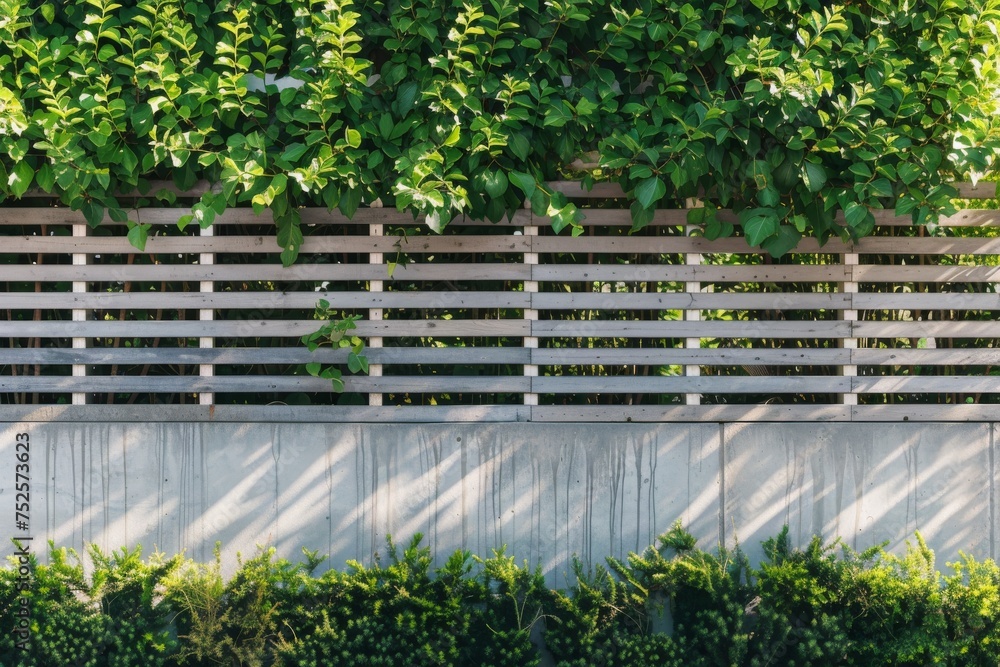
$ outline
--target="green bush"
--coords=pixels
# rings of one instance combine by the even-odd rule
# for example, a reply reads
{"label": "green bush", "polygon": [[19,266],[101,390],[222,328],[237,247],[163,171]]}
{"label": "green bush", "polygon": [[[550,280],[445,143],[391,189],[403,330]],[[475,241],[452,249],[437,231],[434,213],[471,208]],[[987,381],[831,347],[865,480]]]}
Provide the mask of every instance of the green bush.
{"label": "green bush", "polygon": [[904,665],[994,666],[1000,663],[1000,567],[963,554],[946,575],[936,571],[933,554],[919,535],[903,556],[890,555],[878,546],[861,553],[815,538],[803,549],[792,548],[786,531],[764,542],[765,561],[753,569],[739,548],[708,553],[695,547],[695,539],[676,524],[654,547],[589,571],[577,561],[575,583],[566,591],[549,590],[541,574],[500,551],[485,560],[459,550],[437,568],[418,534],[401,550],[390,539],[385,556],[368,565],[352,561],[346,570],[315,573],[324,559],[308,551],[300,564],[277,558],[272,547],[244,560],[228,581],[222,576],[219,550],[211,564],[157,554],[143,561],[139,548],[105,553],[95,547],[88,548],[89,569],[74,551],[51,547],[48,565],[29,560],[34,576],[22,591],[17,566],[0,569],[0,614],[14,619],[25,596],[30,599],[31,645],[22,651],[11,632],[0,636],[0,665],[8,667],[84,666],[312,666],[332,665],[533,667],[547,651],[559,667],[659,666],[802,667],[829,665]]}

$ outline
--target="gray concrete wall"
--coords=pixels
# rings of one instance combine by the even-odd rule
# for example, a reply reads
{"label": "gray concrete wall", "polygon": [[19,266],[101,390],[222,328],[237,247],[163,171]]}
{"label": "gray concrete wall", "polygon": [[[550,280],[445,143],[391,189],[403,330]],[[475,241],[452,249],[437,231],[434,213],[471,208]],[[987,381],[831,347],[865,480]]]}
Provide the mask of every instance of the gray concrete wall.
{"label": "gray concrete wall", "polygon": [[[886,540],[897,550],[920,529],[943,563],[963,550],[979,557],[997,557],[997,457],[994,424],[467,424],[297,424],[0,422],[0,554],[13,552],[9,537],[31,535],[39,547],[46,540],[80,549],[90,541],[106,549],[135,544],[209,561],[215,541],[222,541],[224,565],[231,572],[237,552],[252,554],[258,544],[273,544],[281,554],[295,559],[303,546],[331,554],[331,565],[340,568],[347,559],[367,560],[384,546],[387,533],[404,543],[417,531],[440,557],[463,547],[483,556],[504,544],[516,558],[540,565],[553,585],[564,586],[572,554],[589,563],[643,549],[679,518],[706,549],[737,540],[756,558],[760,542],[788,524],[796,544],[805,544],[815,532],[861,548]],[[31,526],[27,532],[15,529],[15,443],[18,432],[30,434]]]}

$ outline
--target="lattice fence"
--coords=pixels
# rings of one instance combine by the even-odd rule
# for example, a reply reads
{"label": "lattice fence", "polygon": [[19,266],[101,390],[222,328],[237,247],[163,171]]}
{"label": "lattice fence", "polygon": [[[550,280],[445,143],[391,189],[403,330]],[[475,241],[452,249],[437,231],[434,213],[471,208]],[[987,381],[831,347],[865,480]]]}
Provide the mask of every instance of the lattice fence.
{"label": "lattice fence", "polygon": [[[268,404],[286,419],[434,421],[803,420],[997,419],[1000,415],[1000,265],[1000,211],[968,209],[944,221],[934,234],[884,212],[878,216],[879,234],[853,245],[807,241],[781,261],[748,250],[742,238],[708,242],[687,226],[685,210],[663,210],[649,228],[630,236],[628,211],[616,208],[614,185],[584,193],[576,183],[556,184],[588,205],[583,236],[554,235],[546,220],[524,210],[505,223],[455,221],[442,236],[429,234],[413,217],[385,209],[363,209],[351,220],[324,210],[303,210],[306,239],[297,265],[281,267],[271,223],[246,210],[230,210],[208,230],[176,230],[177,209],[143,208],[136,215],[155,229],[144,253],[129,246],[124,225],[88,229],[81,216],[62,208],[33,206],[0,208],[0,299],[0,401],[25,407],[123,405],[192,405],[260,413]],[[320,326],[311,313],[321,297],[346,315],[362,315],[357,333],[368,342],[369,375],[347,375],[344,394],[304,371],[307,362],[343,363],[346,351],[308,351],[298,339]],[[962,187],[964,198],[994,197],[994,184]]]}

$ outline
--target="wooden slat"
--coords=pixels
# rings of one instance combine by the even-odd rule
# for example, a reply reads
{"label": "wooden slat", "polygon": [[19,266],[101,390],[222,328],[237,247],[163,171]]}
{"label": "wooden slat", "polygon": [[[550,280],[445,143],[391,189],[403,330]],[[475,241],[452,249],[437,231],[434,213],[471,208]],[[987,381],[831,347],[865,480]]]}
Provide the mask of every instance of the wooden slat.
{"label": "wooden slat", "polygon": [[266,310],[289,309],[312,309],[320,298],[328,300],[333,308],[412,308],[431,309],[480,308],[485,302],[496,308],[529,308],[529,295],[520,292],[412,291],[370,293],[366,292],[330,292],[324,291],[292,292],[274,291],[198,293],[194,292],[143,292],[93,293],[82,294],[53,292],[41,293],[8,293],[3,296],[3,307],[16,310],[88,308],[87,309],[245,309]]}
{"label": "wooden slat", "polygon": [[[333,392],[330,380],[308,376],[275,376],[241,375],[237,376],[98,376],[78,377],[32,376],[0,377],[0,392],[34,392],[57,393],[85,392],[92,393],[184,393],[213,392],[218,393]],[[415,393],[522,393],[529,390],[529,379],[519,376],[500,377],[456,376],[421,376],[366,377],[344,376],[344,392]]]}
{"label": "wooden slat", "polygon": [[767,376],[763,377],[713,376],[696,376],[643,377],[625,376],[566,376],[533,378],[532,391],[541,394],[676,394],[690,393],[733,394],[839,393],[851,391],[851,379],[839,376]]}
{"label": "wooden slat", "polygon": [[614,281],[633,282],[666,281],[680,282],[693,281],[717,283],[770,282],[776,283],[799,282],[839,282],[849,278],[849,268],[837,265],[771,265],[727,266],[705,264],[693,266],[662,264],[595,264],[589,265],[551,264],[533,267],[532,278],[541,281],[562,282],[585,281]]}
{"label": "wooden slat", "polygon": [[77,280],[92,282],[127,282],[196,281],[208,280],[223,281],[362,281],[382,279],[400,284],[411,280],[492,281],[525,280],[530,276],[530,267],[518,264],[483,263],[471,264],[426,264],[412,263],[407,266],[397,266],[391,279],[386,265],[348,264],[324,264],[304,262],[285,268],[275,264],[256,264],[203,266],[195,264],[120,265],[114,264],[80,266],[58,265],[0,265],[0,281],[19,282],[60,282]]}
{"label": "wooden slat", "polygon": [[852,295],[853,306],[859,309],[902,310],[1000,310],[1000,294],[992,293],[966,293],[962,292],[918,293],[886,292],[882,293],[860,293]]}
{"label": "wooden slat", "polygon": [[924,282],[943,283],[948,282],[961,283],[1000,282],[1000,266],[938,266],[860,265],[852,268],[852,279],[859,282],[880,283],[896,283]]}
{"label": "wooden slat", "polygon": [[545,320],[533,323],[532,333],[542,337],[628,338],[683,338],[695,336],[721,338],[842,338],[851,336],[850,323],[839,321],[763,321],[759,322],[723,321],[712,320],[699,322],[669,321],[646,322],[641,321],[591,320]]}
{"label": "wooden slat", "polygon": [[546,184],[552,191],[562,193],[572,198],[595,199],[621,198],[626,195],[618,183],[602,182],[594,183],[590,190],[586,189],[580,181],[551,181]]}
{"label": "wooden slat", "polygon": [[892,322],[862,321],[854,324],[856,338],[922,338],[931,337],[954,338],[1000,338],[1000,323],[993,321],[898,321]]}
{"label": "wooden slat", "polygon": [[[711,241],[697,237],[676,237],[658,236],[654,237],[540,236],[533,240],[532,251],[542,253],[663,254],[669,254],[690,252],[703,253],[751,253],[757,251],[748,247],[742,238],[728,238]],[[1000,254],[1000,239],[991,238],[915,237],[866,237],[853,244],[845,244],[838,240],[831,240],[821,247],[814,239],[803,239],[791,253],[832,254],[842,254],[848,252],[867,254],[910,255],[971,255]]]}
{"label": "wooden slat", "polygon": [[752,310],[756,309],[777,310],[804,310],[845,308],[850,306],[850,296],[845,294],[823,293],[704,293],[664,292],[654,293],[608,292],[586,293],[549,292],[532,295],[532,307],[545,310],[577,310],[586,309],[627,311],[634,310],[681,310],[685,309],[706,310]]}
{"label": "wooden slat", "polygon": [[850,406],[834,405],[704,405],[573,406],[539,406],[532,408],[531,421],[540,422],[651,422],[670,423],[693,422],[787,422],[791,421],[814,422],[847,421],[851,418]]}
{"label": "wooden slat", "polygon": [[869,237],[858,240],[854,245],[853,252],[865,254],[916,255],[983,255],[1000,253],[1000,238],[992,238],[914,237]]}
{"label": "wooden slat", "polygon": [[[718,239],[712,242],[702,237],[682,236],[637,236],[625,237],[587,236],[576,237],[566,236],[540,236],[532,239],[532,251],[540,253],[563,253],[644,254],[707,253],[756,253],[760,251],[749,247],[744,239],[738,237]],[[844,252],[848,246],[839,241],[830,241],[821,248],[815,240],[806,238],[801,241],[791,254],[808,253],[835,254]],[[965,241],[978,241],[978,239],[961,239]]]}
{"label": "wooden slat", "polygon": [[599,348],[541,348],[531,352],[532,361],[542,366],[569,365],[671,365],[698,364],[708,366],[772,365],[779,366],[822,365],[833,365],[850,363],[849,351],[837,348],[757,349],[723,348],[700,348],[696,349],[670,348],[665,349],[633,348],[604,349]]}
{"label": "wooden slat", "polygon": [[973,376],[901,376],[881,377],[863,376],[852,378],[852,391],[863,394],[867,393],[882,394],[911,393],[1000,393],[1000,377],[996,376],[977,377]]}
{"label": "wooden slat", "polygon": [[[724,348],[683,349],[679,348],[656,349],[642,348],[545,348],[530,350],[518,347],[398,347],[365,350],[370,362],[390,365],[407,364],[516,365],[532,363],[542,366],[573,365],[668,365],[699,364],[705,366],[803,366],[852,364],[870,366],[977,366],[1000,365],[1000,348],[932,349],[887,348],[848,350],[833,348],[758,349]],[[90,365],[186,364],[247,365],[282,364],[302,364],[312,361],[346,364],[348,351],[323,348],[311,353],[303,347],[270,348],[225,348],[205,349],[178,347],[120,348],[0,348],[0,365],[42,364],[51,365],[85,364]]]}
{"label": "wooden slat", "polygon": [[[61,348],[0,348],[0,365],[38,364],[55,365],[83,364],[87,365],[190,364],[242,365],[303,364],[313,361],[343,364],[347,362],[348,350],[324,348],[311,352],[303,346],[289,347],[239,348],[147,347],[89,348],[83,349]],[[411,364],[518,365],[529,362],[529,351],[519,347],[391,347],[365,350],[364,354],[370,362],[391,365]]]}
{"label": "wooden slat", "polygon": [[[6,236],[4,240],[4,253],[54,254],[80,253],[93,254],[155,254],[242,253],[275,253],[281,250],[273,236],[223,236],[207,237],[185,236],[154,236],[149,238],[144,251],[140,252],[123,237],[94,237],[78,238],[63,236]],[[527,237],[511,235],[430,236],[408,237],[405,243],[391,237],[347,236],[317,236],[306,236],[300,250],[301,253],[393,253],[399,250],[408,254],[440,253],[522,253],[530,250]]]}
{"label": "wooden slat", "polygon": [[950,405],[919,403],[911,404],[871,405],[852,406],[851,420],[859,422],[1000,422],[1000,404],[970,404]]}
{"label": "wooden slat", "polygon": [[852,350],[852,363],[859,365],[879,365],[898,366],[916,365],[925,366],[929,365],[938,366],[951,365],[955,366],[970,365],[1000,365],[1000,349],[994,348],[918,349],[898,348],[878,348]]}
{"label": "wooden slat", "polygon": [[147,405],[30,406],[0,405],[0,422],[97,422],[101,423],[130,422],[163,422],[278,423],[449,423],[524,422],[530,419],[530,410],[520,405],[417,406],[388,406],[382,407],[325,405],[312,406],[263,405],[225,405],[209,406],[187,405],[157,405],[154,410]]}
{"label": "wooden slat", "polygon": [[[52,338],[78,337],[83,338],[197,338],[205,336],[250,338],[255,337],[298,337],[319,329],[319,323],[314,320],[244,320],[224,321],[209,322],[189,321],[99,321],[80,322],[60,321],[36,322],[0,322],[0,337],[23,338],[31,337]],[[379,322],[360,321],[355,332],[358,336],[378,335],[386,337],[428,337],[475,336],[480,337],[523,336],[528,334],[528,323],[517,320],[387,320]]]}

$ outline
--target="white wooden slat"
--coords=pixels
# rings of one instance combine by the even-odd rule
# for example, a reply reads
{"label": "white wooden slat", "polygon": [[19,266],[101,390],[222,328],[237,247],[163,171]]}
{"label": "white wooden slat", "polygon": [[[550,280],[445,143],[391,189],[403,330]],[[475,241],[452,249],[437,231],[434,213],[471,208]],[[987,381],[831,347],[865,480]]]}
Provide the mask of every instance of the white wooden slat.
{"label": "white wooden slat", "polygon": [[[328,393],[334,391],[329,380],[308,376],[266,376],[252,375],[203,377],[176,376],[89,376],[85,378],[74,377],[36,376],[0,377],[0,393],[19,392],[69,393],[74,392],[113,393],[196,393],[200,392],[231,393],[310,392]],[[359,377],[344,375],[344,392],[419,393],[522,393],[529,390],[529,380],[522,377],[426,376]]]}
{"label": "white wooden slat", "polygon": [[[316,330],[320,324],[314,320],[247,320],[201,322],[197,321],[99,321],[78,322],[60,321],[36,322],[0,322],[0,337],[85,338],[114,338],[119,337],[136,338],[199,338],[203,336],[248,338],[263,337],[298,337]],[[379,335],[385,337],[441,337],[464,336],[491,337],[521,337],[528,333],[528,323],[518,320],[386,320],[379,323],[360,321],[355,333],[360,336]]]}
{"label": "white wooden slat", "polygon": [[[207,299],[211,304],[211,296],[206,296],[214,292],[214,282],[210,280],[199,281],[199,296],[203,299]],[[206,304],[199,312],[199,321],[211,321],[215,319],[214,307]],[[215,255],[211,252],[199,254],[199,264],[203,266],[215,265]],[[199,375],[203,377],[212,377],[215,371],[213,364],[199,364]],[[198,398],[200,405],[214,405],[214,395],[209,392],[201,392]],[[210,349],[216,345],[213,337],[204,336],[199,339],[199,348]],[[210,226],[200,229],[202,238],[214,236],[214,227]],[[127,309],[133,310],[139,307],[134,306]],[[162,305],[158,308],[167,308]]]}
{"label": "white wooden slat", "polygon": [[388,274],[387,265],[372,266],[365,264],[328,264],[310,263],[306,260],[287,268],[274,264],[255,264],[202,266],[197,264],[117,265],[91,265],[78,267],[63,265],[0,265],[0,281],[21,282],[60,282],[78,280],[92,282],[144,282],[213,280],[218,281],[344,281],[391,280],[397,284],[415,280],[434,280],[503,281],[528,279],[531,269],[521,264],[480,263],[476,264],[424,264],[414,263],[396,268],[392,278]]}
{"label": "white wooden slat", "polygon": [[533,378],[531,390],[541,394],[683,394],[691,393],[734,394],[841,393],[851,391],[851,379],[838,376],[675,376],[664,377],[604,376],[549,376]]}
{"label": "white wooden slat", "polygon": [[[526,280],[523,285],[524,293],[528,295],[531,301],[538,296],[539,286],[538,281],[532,280]],[[529,322],[537,321],[539,316],[538,307],[530,304],[524,311],[523,319]],[[523,254],[523,263],[530,268],[538,265],[539,261],[538,253],[528,252]],[[539,342],[538,336],[528,335],[523,340],[523,348],[530,350],[538,348]],[[523,368],[523,375],[527,378],[533,378],[538,376],[538,366],[532,363],[528,363]],[[531,239],[538,236],[539,230],[535,224],[528,224],[523,227],[523,235]],[[524,394],[523,403],[528,406],[538,405],[538,395],[530,391]],[[529,222],[534,223],[533,217]]]}
{"label": "white wooden slat", "polygon": [[[72,233],[74,239],[83,239],[87,237],[89,227],[85,224],[73,224]],[[87,283],[80,280],[75,280],[72,284],[72,291],[75,296],[87,293]],[[89,314],[85,310],[77,309],[72,310],[71,317],[74,322],[85,322]],[[86,254],[73,254],[72,263],[74,267],[84,266],[88,263]],[[86,365],[74,364],[72,368],[72,376],[77,377],[85,377],[87,373]],[[81,405],[86,404],[86,394],[78,392],[73,394],[71,401],[73,405]],[[71,342],[73,348],[78,350],[86,348],[88,344],[87,339],[76,337]]]}
{"label": "white wooden slat", "polygon": [[[693,302],[688,308],[682,312],[683,320],[691,322],[697,322],[702,320],[702,313]],[[699,298],[704,286],[699,280],[685,282],[685,292],[692,294],[692,302],[695,298]],[[684,262],[686,266],[699,266],[703,264],[703,255],[698,253],[685,253]],[[684,339],[683,346],[687,349],[696,350],[701,348],[701,336],[693,336]],[[696,364],[689,364],[684,366],[683,371],[684,375],[690,377],[696,377],[701,375],[701,367]],[[685,398],[685,405],[697,405],[701,403],[701,396],[697,393],[686,393]],[[698,200],[687,200],[687,208],[704,208],[704,203]],[[686,236],[692,236],[696,231],[697,227],[689,225],[684,227]]]}
{"label": "white wooden slat", "polygon": [[665,321],[648,322],[642,321],[592,320],[587,321],[571,320],[543,320],[532,324],[532,333],[542,337],[626,338],[685,338],[694,336],[721,338],[764,338],[773,339],[796,338],[842,338],[851,336],[850,323],[839,321],[721,321],[712,320],[699,322]]}
{"label": "white wooden slat", "polygon": [[[368,313],[368,321],[383,321],[384,310],[379,305],[373,304]],[[373,294],[380,295],[384,290],[384,280],[371,280],[368,285],[368,291]],[[384,226],[381,222],[369,225],[369,235],[373,237],[382,237],[384,232]],[[376,349],[382,348],[384,344],[382,336],[374,336],[369,338],[367,344],[369,348]],[[372,406],[382,406],[384,397],[379,393],[371,393],[368,397],[368,403]],[[368,374],[373,377],[380,377],[383,373],[382,365],[378,363],[373,363],[369,365]],[[370,253],[369,258],[369,264],[376,265],[383,265],[383,253]],[[331,301],[332,307],[335,302]]]}
{"label": "white wooden slat", "polygon": [[328,300],[334,308],[350,309],[361,308],[383,308],[402,309],[409,308],[436,309],[481,308],[485,302],[496,308],[524,308],[530,306],[530,296],[522,292],[469,291],[332,292],[326,291],[288,292],[277,291],[213,292],[159,292],[149,291],[86,293],[48,292],[9,292],[3,296],[3,306],[15,310],[53,309],[121,309],[130,310],[153,309],[249,309],[262,310],[295,309],[312,309],[320,298]]}
{"label": "white wooden slat", "polygon": [[[311,352],[303,346],[254,348],[224,348],[162,347],[133,347],[72,349],[68,348],[0,348],[0,366],[26,364],[67,365],[74,364],[97,365],[163,364],[272,365],[303,364],[313,361],[343,364],[347,361],[348,350],[324,348]],[[521,365],[529,362],[529,351],[520,347],[385,347],[366,349],[365,354],[370,362],[388,365],[432,364],[491,365]]]}
{"label": "white wooden slat", "polygon": [[[839,318],[854,325],[859,319],[858,308],[853,302],[858,298],[859,284],[855,281],[848,280],[839,284],[838,290],[846,296],[851,297],[852,305],[839,311]],[[839,375],[850,378],[857,376],[858,372],[857,365],[848,363],[839,367]],[[855,253],[847,253],[841,256],[841,260],[845,267],[858,266],[860,259],[859,255]],[[858,338],[853,336],[840,340],[840,347],[847,350],[856,350],[859,346]],[[845,405],[858,405],[858,395],[852,392],[839,395],[839,401]]]}

